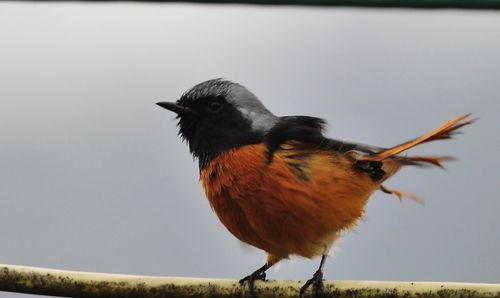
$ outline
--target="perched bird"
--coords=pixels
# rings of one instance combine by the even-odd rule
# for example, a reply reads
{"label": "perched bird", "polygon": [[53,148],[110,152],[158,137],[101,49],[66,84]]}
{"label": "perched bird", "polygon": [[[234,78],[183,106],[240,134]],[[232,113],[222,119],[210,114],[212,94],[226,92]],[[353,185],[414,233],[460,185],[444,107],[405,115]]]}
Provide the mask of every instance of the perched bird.
{"label": "perched bird", "polygon": [[377,190],[396,195],[401,199],[406,193],[384,187],[383,183],[405,165],[423,166],[428,165],[442,166],[442,162],[452,158],[445,156],[402,156],[397,154],[421,143],[450,138],[456,130],[473,122],[467,114],[446,123],[431,133],[390,148],[383,148],[327,138],[323,135],[324,120],[308,116],[291,116],[279,117],[270,112],[255,95],[242,85],[223,79],[215,79],[200,83],[186,92],[175,102],[158,102],[159,106],[177,113],[179,134],[188,143],[190,152],[199,161],[200,179],[211,206],[222,223],[239,240],[263,250],[267,253],[267,261],[262,267],[239,281],[247,282],[253,295],[255,280],[265,280],[265,271],[281,260],[296,255],[307,258],[322,257],[319,268],[300,290],[300,297],[312,285],[314,295],[321,295],[323,288],[323,266],[332,245],[342,233],[353,228],[363,216],[366,203],[371,194]]}

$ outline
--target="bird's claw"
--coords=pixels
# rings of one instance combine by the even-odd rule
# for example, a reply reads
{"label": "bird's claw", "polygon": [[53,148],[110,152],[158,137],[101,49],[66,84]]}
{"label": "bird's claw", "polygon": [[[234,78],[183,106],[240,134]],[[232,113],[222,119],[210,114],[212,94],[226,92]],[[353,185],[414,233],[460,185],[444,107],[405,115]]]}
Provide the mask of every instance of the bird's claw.
{"label": "bird's claw", "polygon": [[240,285],[248,281],[248,282],[258,280],[266,281],[266,273],[264,272],[259,272],[257,271],[239,280]]}
{"label": "bird's claw", "polygon": [[254,282],[257,280],[261,280],[264,281],[266,280],[266,276],[265,269],[261,268],[251,274],[239,280],[240,285],[242,285],[246,282],[248,282],[249,289],[250,293],[249,296],[250,298],[254,298],[256,297],[255,292],[255,286]]}
{"label": "bird's claw", "polygon": [[324,297],[325,295],[324,290],[323,277],[323,273],[321,270],[317,270],[319,271],[316,271],[311,279],[307,280],[305,284],[301,287],[299,297],[303,298],[304,296],[305,291],[312,285],[313,297],[316,298]]}

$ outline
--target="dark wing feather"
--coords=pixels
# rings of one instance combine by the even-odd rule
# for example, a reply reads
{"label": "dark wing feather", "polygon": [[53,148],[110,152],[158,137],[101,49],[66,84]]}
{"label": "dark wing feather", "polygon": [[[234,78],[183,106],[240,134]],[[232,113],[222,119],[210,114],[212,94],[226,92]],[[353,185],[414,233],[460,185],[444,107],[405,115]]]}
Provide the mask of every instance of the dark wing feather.
{"label": "dark wing feather", "polygon": [[272,161],[272,157],[275,151],[279,149],[281,145],[289,141],[298,141],[322,149],[330,150],[339,152],[356,151],[369,154],[373,154],[384,150],[384,148],[332,139],[326,138],[323,133],[326,121],[322,119],[308,116],[288,116],[284,117],[281,117],[279,122],[275,124],[273,128],[264,136],[264,143],[268,145],[269,161]]}
{"label": "dark wing feather", "polygon": [[385,150],[385,148],[369,145],[358,143],[350,142],[342,140],[332,139],[325,138],[324,144],[326,144],[325,147],[330,149],[336,151],[343,153],[350,151],[357,151],[361,153],[374,154],[379,152]]}
{"label": "dark wing feather", "polygon": [[290,125],[304,126],[323,132],[325,127],[327,123],[326,120],[320,118],[308,116],[285,116],[280,118],[280,123]]}
{"label": "dark wing feather", "polygon": [[323,119],[306,116],[287,116],[285,117],[281,117],[279,121],[268,131],[264,137],[264,142],[268,148],[268,162],[271,163],[275,151],[279,149],[281,145],[288,141],[297,141],[309,144],[321,144],[325,138],[322,133],[326,123]]}
{"label": "dark wing feather", "polygon": [[[326,123],[323,119],[306,116],[289,116],[280,118],[280,120],[264,137],[264,143],[266,143],[268,148],[268,155],[267,159],[268,163],[272,162],[275,151],[280,149],[283,144],[289,141],[294,141],[323,150],[329,150],[342,153],[350,151],[357,151],[368,155],[377,153],[384,150],[383,148],[326,138],[323,134],[324,127]],[[379,180],[383,178],[385,173],[382,169],[382,162],[364,161],[357,161],[352,165],[356,169],[365,172],[374,180]]]}

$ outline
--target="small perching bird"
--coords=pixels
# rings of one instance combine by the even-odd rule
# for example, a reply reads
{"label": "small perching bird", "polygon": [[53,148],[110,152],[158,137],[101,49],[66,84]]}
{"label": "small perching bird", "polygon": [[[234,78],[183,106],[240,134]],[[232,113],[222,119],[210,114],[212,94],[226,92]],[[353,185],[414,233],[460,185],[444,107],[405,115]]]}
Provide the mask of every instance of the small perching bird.
{"label": "small perching bird", "polygon": [[401,199],[406,193],[384,187],[382,183],[397,172],[401,166],[410,165],[422,166],[429,165],[442,166],[442,162],[452,158],[445,156],[402,156],[398,154],[421,143],[450,138],[456,130],[473,122],[468,114],[449,121],[431,133],[390,148],[383,148],[327,138],[323,134],[324,120],[308,116],[291,116],[279,117],[270,112],[255,95],[242,85],[222,79],[214,79],[196,85],[185,93],[175,102],[158,102],[160,106],[177,113],[179,134],[188,143],[190,152],[198,159],[201,181],[210,204],[220,220],[231,233],[240,240],[267,252],[267,262],[256,271],[240,280],[240,284],[247,282],[253,295],[254,280],[265,280],[265,271],[281,260],[296,255],[308,258],[321,257],[320,267],[301,289],[300,296],[312,285],[314,295],[321,295],[323,288],[323,266],[330,249],[341,233],[352,229],[363,215],[368,198],[376,189],[396,195]]}

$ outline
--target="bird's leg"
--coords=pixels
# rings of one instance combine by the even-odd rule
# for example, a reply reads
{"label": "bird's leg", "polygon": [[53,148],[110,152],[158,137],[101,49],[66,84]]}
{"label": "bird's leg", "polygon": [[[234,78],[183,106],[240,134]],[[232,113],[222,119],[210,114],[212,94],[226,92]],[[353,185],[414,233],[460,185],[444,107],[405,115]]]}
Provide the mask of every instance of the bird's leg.
{"label": "bird's leg", "polygon": [[305,284],[301,287],[299,297],[302,298],[304,295],[305,290],[309,288],[312,284],[313,290],[313,297],[315,298],[324,297],[323,273],[323,267],[327,257],[326,255],[323,255],[321,259],[320,265],[317,271],[316,271],[311,279],[307,280]]}
{"label": "bird's leg", "polygon": [[248,284],[250,292],[250,297],[253,298],[255,297],[254,281],[256,280],[260,280],[264,281],[266,279],[266,275],[265,271],[269,269],[272,265],[269,265],[267,262],[265,265],[255,271],[251,274],[239,280],[240,285],[241,285],[246,282],[248,282]]}

